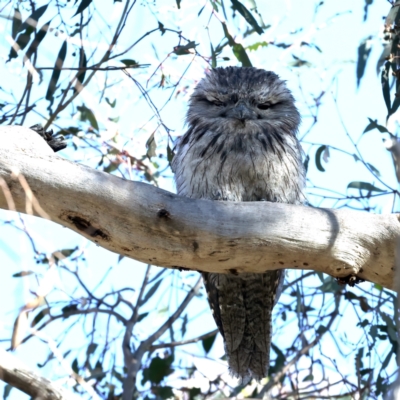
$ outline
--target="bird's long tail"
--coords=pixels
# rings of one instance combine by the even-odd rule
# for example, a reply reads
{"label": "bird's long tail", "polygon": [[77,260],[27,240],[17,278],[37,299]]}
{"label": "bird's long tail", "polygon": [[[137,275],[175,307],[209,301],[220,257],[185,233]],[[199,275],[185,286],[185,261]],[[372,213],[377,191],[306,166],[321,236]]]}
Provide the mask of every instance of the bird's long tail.
{"label": "bird's long tail", "polygon": [[280,294],[283,278],[283,270],[277,270],[259,274],[241,274],[236,276],[224,274],[202,273],[208,295],[210,306],[213,312],[213,316],[224,339],[226,353],[231,374],[245,381],[251,378],[259,380],[268,375],[272,329],[271,321],[273,308]]}

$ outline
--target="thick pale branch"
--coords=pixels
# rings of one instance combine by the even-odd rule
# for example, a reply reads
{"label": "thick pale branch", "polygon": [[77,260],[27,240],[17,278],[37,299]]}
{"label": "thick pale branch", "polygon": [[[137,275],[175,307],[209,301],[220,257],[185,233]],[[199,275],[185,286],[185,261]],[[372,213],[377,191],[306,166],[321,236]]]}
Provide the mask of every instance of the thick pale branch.
{"label": "thick pale branch", "polygon": [[[227,273],[258,272],[282,268],[311,269],[342,277],[353,274],[389,288],[393,286],[395,239],[400,233],[399,215],[378,215],[347,210],[318,209],[306,207],[264,202],[251,202],[243,203],[196,200],[178,196],[144,183],[129,181],[59,158],[36,133],[24,127],[0,127],[0,178],[4,179],[8,186],[17,211],[25,213],[32,209],[36,215],[47,216],[53,221],[76,231],[102,247],[146,263],[172,268],[180,268]],[[9,197],[5,196],[0,185],[0,208],[9,209]],[[18,179],[16,171],[24,176],[34,196],[33,201],[22,179]]]}
{"label": "thick pale branch", "polygon": [[19,389],[30,396],[34,399],[49,400],[78,400],[80,397],[66,390],[57,384],[46,379],[33,372],[14,356],[1,348],[0,351],[0,379],[14,387]]}

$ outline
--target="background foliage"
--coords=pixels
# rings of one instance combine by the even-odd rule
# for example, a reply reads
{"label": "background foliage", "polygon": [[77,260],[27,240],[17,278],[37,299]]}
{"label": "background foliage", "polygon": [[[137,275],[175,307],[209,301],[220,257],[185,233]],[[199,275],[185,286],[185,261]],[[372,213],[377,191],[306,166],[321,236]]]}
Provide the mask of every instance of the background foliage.
{"label": "background foliage", "polygon": [[[286,79],[298,102],[303,119],[300,135],[305,153],[303,158],[308,171],[307,189],[310,206],[359,209],[365,212],[396,212],[397,208],[397,179],[387,150],[396,140],[399,101],[397,77],[397,8],[391,26],[384,32],[382,20],[391,10],[390,2],[380,0],[336,1],[283,2],[244,0],[159,0],[69,1],[0,1],[1,39],[0,121],[3,125],[40,123],[65,136],[69,144],[62,156],[112,174],[174,190],[169,165],[173,155],[174,138],[184,132],[183,118],[190,93],[207,68],[231,65],[254,66],[273,70]],[[396,295],[378,285],[363,283],[354,288],[344,287],[328,276],[311,271],[287,271],[284,293],[274,312],[274,335],[270,376],[261,382],[238,383],[228,375],[220,337],[210,314],[197,274],[144,266],[95,247],[78,236],[48,222],[1,211],[0,250],[4,288],[1,307],[0,336],[4,348],[17,347],[17,356],[39,369],[42,375],[65,384],[86,398],[120,399],[123,390],[136,398],[182,398],[187,399],[270,396],[279,399],[337,398],[382,399],[394,377],[398,344]],[[23,395],[6,384],[3,398],[22,399]]]}

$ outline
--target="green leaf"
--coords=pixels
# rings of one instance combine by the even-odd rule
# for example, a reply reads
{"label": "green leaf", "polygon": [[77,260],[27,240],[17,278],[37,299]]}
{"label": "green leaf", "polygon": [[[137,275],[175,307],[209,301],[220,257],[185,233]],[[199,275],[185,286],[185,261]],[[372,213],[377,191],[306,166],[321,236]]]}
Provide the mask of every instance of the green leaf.
{"label": "green leaf", "polygon": [[300,44],[300,46],[305,46],[316,49],[319,53],[322,53],[322,51],[318,46],[313,43],[310,43],[302,41]]}
{"label": "green leaf", "polygon": [[[282,43],[274,43],[274,46],[285,49],[289,48],[291,45],[292,44]],[[297,57],[295,57],[295,59],[300,59]]]}
{"label": "green leaf", "polygon": [[123,63],[128,67],[132,68],[136,68],[140,67],[140,64],[136,61],[132,59],[121,59],[123,60],[118,60]]}
{"label": "green leaf", "polygon": [[317,276],[321,282],[322,283],[326,282],[325,281],[325,277],[323,273],[318,271],[316,271],[316,274]]}
{"label": "green leaf", "polygon": [[7,61],[9,61],[14,58],[18,56],[17,50],[22,50],[26,47],[29,42],[31,38],[31,34],[34,32],[34,28],[30,26],[28,26],[24,33],[20,34],[17,39],[15,48],[12,46],[9,53],[9,57]]}
{"label": "green leaf", "polygon": [[368,15],[368,8],[371,4],[372,6],[373,0],[365,0],[364,11],[364,19],[363,17],[364,23],[367,19]]}
{"label": "green leaf", "polygon": [[45,316],[49,314],[49,310],[50,309],[46,308],[42,310],[37,314],[35,316],[31,323],[31,327],[33,327],[37,325]]}
{"label": "green leaf", "polygon": [[385,190],[383,190],[367,182],[357,181],[353,181],[348,184],[347,189],[353,189],[366,190],[370,192],[374,191],[375,192],[385,192]]}
{"label": "green leaf", "polygon": [[365,328],[366,327],[370,325],[370,324],[369,320],[365,319],[361,322],[358,322],[357,325],[358,326]]}
{"label": "green leaf", "polygon": [[[223,14],[226,21],[228,19],[224,3],[224,0],[220,0],[220,4],[222,8]],[[256,8],[255,5],[254,3],[254,8]],[[251,1],[253,0],[249,0]]]}
{"label": "green leaf", "polygon": [[16,278],[28,276],[34,274],[34,272],[30,270],[26,271],[23,271],[13,274],[12,277]]}
{"label": "green leaf", "polygon": [[48,4],[43,6],[42,6],[37,9],[20,25],[18,30],[17,33],[21,32],[25,30],[32,29],[32,33],[38,22],[40,18],[45,12],[47,10]]}
{"label": "green leaf", "polygon": [[363,296],[361,296],[357,299],[359,300],[360,307],[363,312],[367,312],[371,310],[371,306],[370,308],[367,298]]}
{"label": "green leaf", "polygon": [[392,357],[392,355],[395,355],[395,353],[391,351],[390,351],[383,362],[381,368],[381,370],[385,370],[389,363]]}
{"label": "green leaf", "polygon": [[335,293],[341,290],[342,288],[337,282],[337,281],[330,276],[327,276],[324,280],[321,286],[317,287],[323,292],[330,292]]}
{"label": "green leaf", "polygon": [[111,163],[107,166],[103,168],[103,171],[109,173],[109,174],[113,172],[118,169],[119,164],[118,163],[110,162]]}
{"label": "green leaf", "polygon": [[102,363],[98,360],[95,365],[94,369],[90,370],[90,366],[89,368],[90,372],[90,377],[89,375],[88,379],[96,379],[99,383],[106,375],[106,373],[104,372]]}
{"label": "green leaf", "polygon": [[241,62],[243,67],[252,67],[251,61],[250,60],[244,48],[241,44],[236,43],[233,38],[230,34],[225,23],[221,22],[224,32],[226,38],[227,38],[229,46],[231,47],[234,54],[237,59]]}
{"label": "green leaf", "polygon": [[388,111],[388,115],[390,113],[391,105],[390,91],[389,78],[389,73],[391,65],[390,62],[386,62],[384,68],[382,69],[381,78],[382,89],[384,100]]}
{"label": "green leaf", "polygon": [[155,136],[155,132],[153,132],[148,139],[146,143],[147,152],[146,155],[149,159],[156,156],[156,150],[157,146],[156,144],[154,134]]}
{"label": "green leaf", "polygon": [[167,399],[172,399],[176,398],[173,392],[172,387],[168,386],[163,386],[159,387],[153,387],[152,389],[152,393],[156,395],[156,398]]}
{"label": "green leaf", "polygon": [[22,22],[22,17],[20,12],[18,8],[15,8],[12,22],[12,37],[15,41],[15,39],[17,35],[20,31],[20,29]]}
{"label": "green leaf", "polygon": [[371,52],[371,42],[372,36],[369,36],[365,39],[364,39],[358,48],[358,55],[356,71],[357,81],[357,87],[358,87],[362,78],[364,74],[368,58]]}
{"label": "green leaf", "polygon": [[373,164],[367,163],[366,164],[376,176],[380,176],[380,174],[379,170],[372,165]]}
{"label": "green leaf", "polygon": [[174,359],[172,354],[165,358],[161,358],[157,356],[152,359],[148,368],[143,368],[143,377],[142,382],[143,384],[148,381],[157,384],[161,383],[166,376],[170,375],[173,371],[171,365]]}
{"label": "green leaf", "polygon": [[214,10],[217,12],[219,11],[218,8],[217,4],[215,0],[210,0],[210,2]]}
{"label": "green leaf", "polygon": [[7,384],[6,384],[4,388],[3,395],[3,400],[6,400],[10,394],[11,391],[13,387],[11,385]]}
{"label": "green leaf", "polygon": [[74,372],[78,374],[79,372],[79,370],[78,361],[76,357],[72,363],[71,367]]}
{"label": "green leaf", "polygon": [[348,291],[344,294],[345,299],[350,300],[358,300],[359,296],[358,296],[352,292]]}
{"label": "green leaf", "polygon": [[168,143],[167,148],[167,158],[169,163],[171,163],[175,155],[175,154],[169,145]]}
{"label": "green leaf", "polygon": [[121,383],[123,383],[125,379],[125,377],[123,375],[113,368],[112,371],[112,376],[113,376]]}
{"label": "green leaf", "polygon": [[322,335],[328,331],[328,328],[323,325],[320,325],[317,329],[317,331],[316,329],[317,334]]}
{"label": "green leaf", "polygon": [[81,89],[81,86],[84,81],[85,75],[86,75],[87,61],[86,55],[83,47],[81,47],[79,53],[79,68],[83,68],[83,70],[79,71],[77,74],[77,81],[75,84],[75,90],[78,91]]}
{"label": "green leaf", "polygon": [[81,13],[91,4],[92,0],[81,0],[81,3],[80,3],[76,12],[73,16],[73,17],[80,13]]}
{"label": "green leaf", "polygon": [[188,317],[186,313],[183,318],[182,324],[181,327],[181,337],[183,338],[185,336],[187,324],[188,322]]}
{"label": "green leaf", "polygon": [[57,135],[61,135],[65,136],[70,135],[77,136],[81,131],[82,130],[76,127],[71,126],[60,130],[57,134]]}
{"label": "green leaf", "polygon": [[327,146],[325,145],[321,145],[317,150],[315,156],[315,162],[318,170],[322,172],[325,172],[325,170],[322,165],[321,160],[322,153],[327,149]]}
{"label": "green leaf", "polygon": [[78,305],[76,304],[70,304],[72,305],[68,305],[62,308],[62,310],[61,310],[63,314],[68,314],[70,312],[76,311],[78,309]]}
{"label": "green leaf", "polygon": [[309,157],[308,153],[303,163],[304,168],[307,174],[308,170],[310,158],[310,155]]}
{"label": "green leaf", "polygon": [[97,131],[99,131],[99,127],[97,121],[97,120],[92,110],[88,108],[84,105],[80,106],[78,106],[77,109],[80,113],[80,120],[83,121],[88,121],[93,129]]}
{"label": "green leaf", "polygon": [[314,377],[312,374],[310,374],[306,376],[302,381],[304,382],[309,381],[313,381]]}
{"label": "green leaf", "polygon": [[269,374],[272,374],[278,372],[283,366],[286,362],[286,358],[284,353],[283,353],[279,347],[278,347],[273,343],[271,343],[271,347],[276,354],[277,356],[275,360],[275,363],[272,367],[271,365],[270,368]]}
{"label": "green leaf", "polygon": [[313,65],[309,61],[302,59],[292,54],[292,58],[296,61],[289,62],[289,65],[293,67],[300,67],[305,66],[310,67]]}
{"label": "green leaf", "polygon": [[234,54],[237,59],[241,62],[243,67],[252,67],[251,61],[250,60],[244,48],[241,44],[236,43],[232,48]]}
{"label": "green leaf", "polygon": [[242,3],[237,0],[231,0],[232,6],[232,8],[240,13],[243,17],[253,28],[260,36],[263,32],[263,30],[259,25],[256,20],[251,13]]}
{"label": "green leaf", "polygon": [[203,11],[205,7],[205,4],[200,10],[197,15],[199,17]]}
{"label": "green leaf", "polygon": [[212,43],[210,43],[211,49],[211,58],[212,62],[211,64],[212,68],[216,68],[217,66],[216,54],[214,49]]}
{"label": "green leaf", "polygon": [[363,364],[362,360],[364,351],[364,349],[362,346],[358,351],[356,356],[355,359],[355,367],[357,372],[358,372],[363,368]]}
{"label": "green leaf", "polygon": [[141,314],[138,316],[138,322],[139,322],[145,318],[149,313],[150,312],[146,312]]}
{"label": "green leaf", "polygon": [[389,116],[395,113],[399,107],[400,105],[400,93],[396,92],[396,94],[393,102],[392,105]]}
{"label": "green leaf", "polygon": [[77,250],[77,247],[73,248],[68,248],[60,250],[60,253],[66,257],[68,258],[70,256]]}
{"label": "green leaf", "polygon": [[35,35],[34,39],[28,49],[26,53],[26,56],[29,60],[34,52],[35,53],[39,45],[45,37],[49,29],[50,24],[51,20],[45,24],[41,27]]}
{"label": "green leaf", "polygon": [[50,101],[50,107],[54,101],[53,97],[56,90],[61,71],[67,52],[67,41],[65,40],[62,45],[58,54],[49,84],[46,94],[46,100]]}
{"label": "green leaf", "polygon": [[360,371],[360,375],[363,376],[367,374],[369,374],[373,372],[375,370],[372,368],[364,368],[366,369],[361,369]]}
{"label": "green leaf", "polygon": [[367,118],[370,122],[365,129],[364,128],[363,134],[374,129],[378,129],[381,133],[388,132],[387,128],[377,123],[377,120],[372,120],[371,118]]}
{"label": "green leaf", "polygon": [[180,55],[194,54],[188,50],[193,49],[198,45],[193,41],[189,41],[187,44],[182,46],[182,45],[175,46],[173,49],[173,53],[174,53],[179,56]]}
{"label": "green leaf", "polygon": [[203,348],[206,353],[207,354],[210,350],[215,341],[216,337],[216,334],[213,335],[202,340],[202,344]]}
{"label": "green leaf", "polygon": [[393,321],[393,317],[392,319],[388,314],[381,312],[379,312],[380,315],[384,322],[386,323],[387,327],[387,332],[392,342],[397,342],[397,329]]}
{"label": "green leaf", "polygon": [[190,388],[188,392],[189,392],[189,400],[195,400],[195,398],[201,394],[201,389],[196,387],[192,387],[194,388]]}
{"label": "green leaf", "polygon": [[159,20],[158,23],[158,27],[161,32],[161,35],[164,35],[166,31],[165,27],[164,29],[164,24],[162,24]]}
{"label": "green leaf", "polygon": [[86,354],[89,355],[90,355],[94,353],[98,346],[98,344],[96,343],[90,343],[87,349]]}
{"label": "green leaf", "polygon": [[383,375],[379,375],[376,382],[376,395],[378,396],[384,392],[387,388],[387,384],[384,383],[385,379],[385,378],[381,376]]}
{"label": "green leaf", "polygon": [[161,278],[160,280],[154,283],[153,285],[147,292],[143,299],[141,300],[140,305],[141,306],[145,304],[155,293],[159,287],[163,280]]}
{"label": "green leaf", "polygon": [[113,99],[115,100],[111,102],[109,98],[107,97],[105,97],[105,99],[107,103],[111,108],[115,108],[116,104],[116,99]]}
{"label": "green leaf", "polygon": [[261,48],[269,46],[269,43],[265,41],[261,41],[263,42],[257,42],[251,45],[245,48],[251,51],[255,51],[259,49],[257,48],[263,47]]}

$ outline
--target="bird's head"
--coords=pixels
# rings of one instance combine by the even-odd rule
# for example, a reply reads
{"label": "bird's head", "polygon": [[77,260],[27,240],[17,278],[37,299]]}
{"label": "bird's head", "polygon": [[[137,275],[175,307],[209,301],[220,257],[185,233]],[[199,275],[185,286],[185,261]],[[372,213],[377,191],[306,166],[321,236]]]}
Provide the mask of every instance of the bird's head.
{"label": "bird's head", "polygon": [[283,125],[289,132],[296,132],[300,122],[300,116],[294,104],[294,99],[291,93],[287,88],[284,81],[279,78],[275,73],[256,68],[242,67],[229,67],[225,68],[216,68],[208,72],[204,78],[198,83],[191,98],[187,115],[187,121],[190,125],[195,126],[211,124],[214,130],[218,125],[221,129],[252,130],[264,129],[270,126],[277,128]]}

